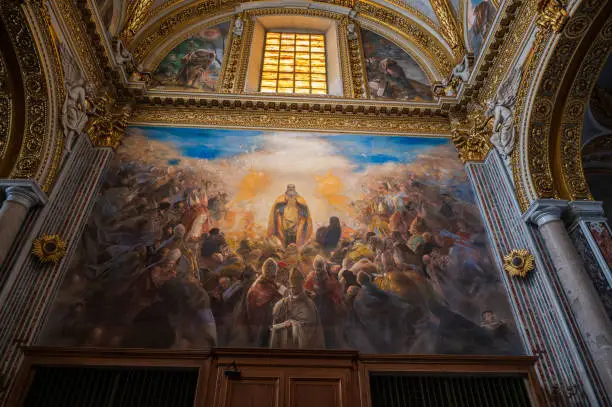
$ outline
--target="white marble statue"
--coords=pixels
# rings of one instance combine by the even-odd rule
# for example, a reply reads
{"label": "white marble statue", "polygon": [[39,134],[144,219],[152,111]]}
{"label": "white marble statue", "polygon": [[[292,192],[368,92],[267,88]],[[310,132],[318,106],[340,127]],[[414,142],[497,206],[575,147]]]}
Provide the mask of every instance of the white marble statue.
{"label": "white marble statue", "polygon": [[495,98],[488,101],[485,115],[489,118],[493,118],[493,133],[491,137],[491,141],[506,163],[509,163],[509,158],[515,146],[515,140],[514,113],[513,108],[516,102],[517,95],[523,73],[520,68],[514,68],[508,78],[500,85]]}
{"label": "white marble statue", "polygon": [[116,40],[115,42],[114,57],[117,64],[124,66],[127,70],[131,70],[135,67],[133,56],[125,46],[122,40]]}
{"label": "white marble statue", "polygon": [[463,58],[462,62],[455,66],[452,70],[451,76],[451,80],[455,77],[460,79],[463,82],[468,82],[470,74],[469,65],[469,61],[467,53]]}
{"label": "white marble statue", "polygon": [[241,36],[243,32],[244,28],[244,24],[243,20],[239,17],[237,17],[234,23],[233,34],[236,36]]}
{"label": "white marble statue", "polygon": [[88,103],[86,96],[85,82],[80,70],[77,65],[72,56],[64,44],[60,44],[60,49],[64,71],[64,77],[66,92],[66,97],[62,109],[62,122],[65,138],[66,136],[65,149],[66,153],[70,152],[76,138],[82,133],[88,119]]}
{"label": "white marble statue", "polygon": [[356,32],[356,28],[355,24],[351,22],[347,26],[347,38],[352,41],[357,40],[358,37]]}

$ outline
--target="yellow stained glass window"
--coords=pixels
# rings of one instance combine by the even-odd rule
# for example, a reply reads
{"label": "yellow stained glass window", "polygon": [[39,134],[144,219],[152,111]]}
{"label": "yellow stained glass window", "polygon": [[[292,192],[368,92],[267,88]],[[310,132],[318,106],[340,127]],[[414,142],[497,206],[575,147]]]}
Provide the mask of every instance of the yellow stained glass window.
{"label": "yellow stained glass window", "polygon": [[304,34],[267,32],[266,36],[263,61],[263,65],[260,83],[260,92],[273,93],[321,94],[327,94],[327,84],[325,50],[325,39],[323,34]]}

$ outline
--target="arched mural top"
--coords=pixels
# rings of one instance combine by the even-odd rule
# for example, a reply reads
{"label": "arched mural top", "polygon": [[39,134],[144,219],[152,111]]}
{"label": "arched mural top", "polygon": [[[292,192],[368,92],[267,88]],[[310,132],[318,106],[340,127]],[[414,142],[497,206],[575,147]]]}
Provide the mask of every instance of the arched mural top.
{"label": "arched mural top", "polygon": [[[145,62],[149,68],[161,58],[157,50],[161,48],[168,50],[172,44],[176,44],[189,33],[194,26],[201,27],[204,20],[208,24],[241,10],[237,1],[235,7],[222,6],[213,1],[195,3],[179,8],[172,9],[168,14],[160,15],[156,21],[147,23],[137,34],[130,43],[129,47],[137,61]],[[436,31],[414,18],[371,2],[360,2],[357,18],[361,20],[366,20],[388,32],[395,32],[408,42],[413,43],[427,62],[435,67],[438,72],[442,72],[442,76],[446,76],[455,64],[455,60],[452,49]],[[321,12],[330,15],[335,15],[339,19],[348,15],[350,8],[330,4],[307,1],[301,1],[309,7],[302,8],[271,7],[269,2],[248,2],[244,3],[250,14],[264,13],[285,14],[299,13],[305,15],[316,15]]]}

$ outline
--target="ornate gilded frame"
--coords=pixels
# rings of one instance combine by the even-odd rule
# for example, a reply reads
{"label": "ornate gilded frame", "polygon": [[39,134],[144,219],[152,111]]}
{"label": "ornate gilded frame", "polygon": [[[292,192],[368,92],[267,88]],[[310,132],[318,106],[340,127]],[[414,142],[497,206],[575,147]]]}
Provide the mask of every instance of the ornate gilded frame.
{"label": "ornate gilded frame", "polygon": [[[525,112],[528,125],[522,135],[520,157],[513,158],[518,199],[522,209],[526,210],[531,201],[538,198],[579,199],[592,199],[582,169],[580,149],[582,126],[586,104],[599,72],[612,45],[612,3],[604,0],[596,0],[580,3],[562,32],[555,36],[549,32],[541,33],[534,46],[543,52],[547,45],[551,50],[544,69],[540,68],[541,76],[532,80],[537,82],[530,109]],[[530,76],[535,76],[531,71],[537,69],[539,56],[536,56],[527,69]],[[526,166],[518,165],[524,161]]]}
{"label": "ornate gilded frame", "polygon": [[[9,178],[32,179],[40,185],[43,191],[48,193],[52,188],[60,168],[63,148],[63,137],[56,121],[65,95],[63,87],[63,71],[55,43],[48,12],[42,0],[31,0],[26,2],[6,1],[0,2],[0,17],[7,32],[11,34],[8,38],[17,66],[11,67],[21,80],[12,84],[23,87],[14,91],[22,92],[23,109],[13,108],[10,134],[4,142],[7,147],[0,157],[0,161],[9,162],[11,168],[3,169]],[[12,159],[5,155],[10,154]]]}

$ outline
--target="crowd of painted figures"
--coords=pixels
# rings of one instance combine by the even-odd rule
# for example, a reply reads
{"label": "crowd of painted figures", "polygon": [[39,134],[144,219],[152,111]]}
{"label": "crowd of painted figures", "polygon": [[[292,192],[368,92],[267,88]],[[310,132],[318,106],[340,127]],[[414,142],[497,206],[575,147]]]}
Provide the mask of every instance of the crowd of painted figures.
{"label": "crowd of painted figures", "polygon": [[182,168],[158,168],[128,164],[109,174],[57,301],[54,315],[61,318],[48,333],[49,342],[71,346],[182,348],[233,347],[326,348],[354,348],[366,353],[422,353],[517,354],[521,351],[497,272],[489,260],[486,236],[477,218],[477,209],[457,191],[441,192],[439,187],[419,176],[374,181],[363,193],[363,198],[351,203],[353,227],[337,216],[313,226],[307,202],[292,185],[271,205],[269,227],[252,228],[253,218],[242,217],[241,233],[224,233],[223,227],[233,215],[227,210],[229,197],[223,190]]}

